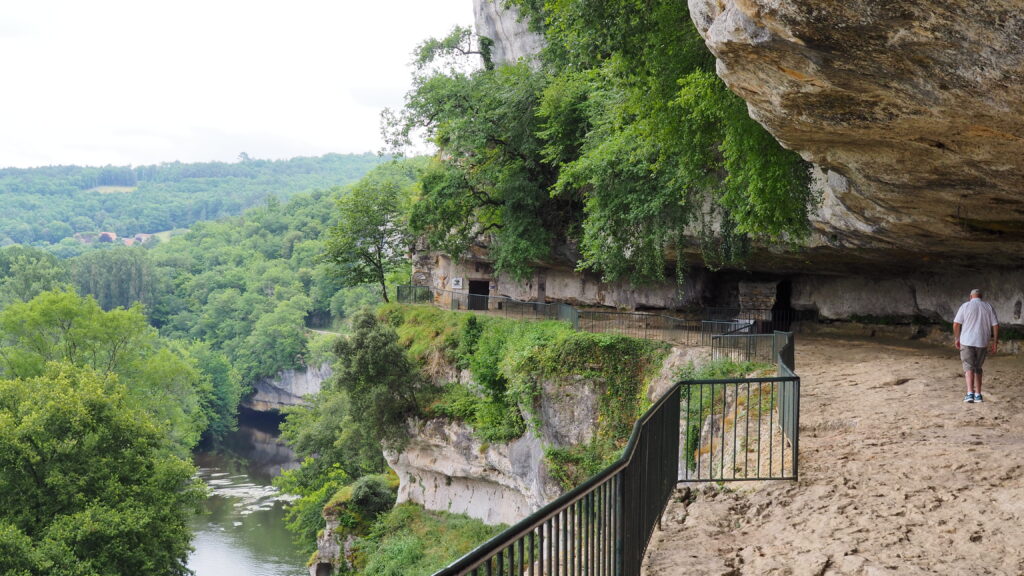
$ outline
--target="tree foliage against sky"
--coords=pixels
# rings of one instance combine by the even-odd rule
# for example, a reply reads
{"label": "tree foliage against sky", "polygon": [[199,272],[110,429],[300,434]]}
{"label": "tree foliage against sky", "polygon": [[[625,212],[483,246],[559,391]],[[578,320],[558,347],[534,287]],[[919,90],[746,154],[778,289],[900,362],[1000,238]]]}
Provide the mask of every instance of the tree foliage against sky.
{"label": "tree foliage against sky", "polygon": [[386,280],[389,274],[409,266],[408,259],[412,244],[412,238],[408,230],[408,208],[424,162],[408,161],[383,165],[372,171],[357,183],[349,188],[346,194],[338,199],[336,223],[329,230],[325,240],[325,258],[339,267],[339,278],[345,286],[353,287],[362,284],[378,285],[383,302],[388,300]]}
{"label": "tree foliage against sky", "polygon": [[786,151],[747,115],[745,104],[714,75],[714,60],[694,28],[684,0],[585,2],[581,0],[512,0],[548,41],[538,63],[472,68],[452,63],[465,53],[466,30],[456,29],[448,40],[425,42],[414,86],[401,113],[386,116],[392,143],[399,146],[412,134],[423,130],[441,149],[435,168],[424,177],[421,201],[413,208],[412,225],[437,248],[458,254],[475,234],[491,234],[496,268],[523,277],[537,261],[551,260],[553,243],[566,241],[579,247],[578,267],[598,271],[608,280],[626,277],[638,283],[663,280],[682,252],[701,252],[710,266],[740,261],[750,241],[797,242],[807,234],[807,213],[814,200],[808,188],[808,167],[796,154]]}

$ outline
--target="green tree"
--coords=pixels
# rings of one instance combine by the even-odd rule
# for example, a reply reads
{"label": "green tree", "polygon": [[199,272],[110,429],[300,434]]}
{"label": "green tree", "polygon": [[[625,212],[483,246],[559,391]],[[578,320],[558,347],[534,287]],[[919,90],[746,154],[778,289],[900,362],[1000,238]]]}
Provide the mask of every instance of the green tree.
{"label": "green tree", "polygon": [[401,449],[409,438],[408,419],[421,413],[422,403],[428,395],[417,369],[409,360],[393,327],[379,322],[372,312],[364,310],[353,316],[351,337],[339,339],[334,349],[338,358],[331,386],[344,391],[348,396],[352,421],[386,448]]}
{"label": "green tree", "polygon": [[207,343],[195,340],[187,348],[187,352],[195,361],[200,371],[202,382],[200,389],[202,393],[201,401],[209,420],[205,435],[219,441],[230,432],[237,429],[237,421],[238,407],[245,390],[241,383],[241,376],[224,353],[216,351]]}
{"label": "green tree", "polygon": [[[538,261],[551,261],[555,242],[578,247],[577,267],[599,271],[606,280],[626,278],[635,283],[659,282],[674,271],[681,278],[687,260],[700,255],[710,267],[741,262],[751,242],[794,244],[808,235],[807,214],[815,199],[808,186],[808,166],[795,153],[785,150],[747,114],[745,104],[714,75],[714,60],[691,22],[685,0],[613,0],[597,3],[580,0],[511,0],[547,39],[539,63],[476,68],[465,65],[467,31],[456,29],[449,38],[423,43],[413,84],[402,113],[384,115],[391,144],[400,148],[414,131],[423,130],[441,150],[434,167],[424,175],[421,194],[411,213],[413,231],[427,236],[433,248],[456,254],[481,235],[486,235],[498,270],[525,277]],[[462,56],[462,65],[450,63]]]}
{"label": "green tree", "polygon": [[53,364],[40,376],[22,380],[0,380],[0,504],[0,565],[4,574],[32,576],[52,574],[94,576],[121,574],[190,574],[185,564],[191,536],[188,521],[203,496],[202,486],[194,477],[194,466],[170,453],[165,435],[147,414],[135,408],[115,376],[65,364]]}
{"label": "green tree", "polygon": [[70,278],[66,264],[44,250],[20,245],[16,245],[0,249],[0,310],[9,303],[30,300],[42,292],[59,288],[68,285]]}
{"label": "green tree", "polygon": [[28,302],[12,304],[0,312],[0,378],[33,378],[42,375],[49,362],[63,362],[95,370],[102,374],[117,374],[127,390],[128,397],[166,426],[165,432],[183,452],[196,444],[207,425],[207,415],[202,406],[200,374],[192,359],[179,347],[161,339],[138,308],[103,311],[94,299],[69,292],[45,292]]}
{"label": "green tree", "polygon": [[417,169],[409,163],[394,163],[377,168],[356,184],[338,202],[338,223],[330,230],[326,240],[326,258],[340,267],[341,277],[346,284],[351,286],[369,283],[378,284],[383,300],[388,302],[386,276],[398,267],[407,265],[406,256],[410,249],[411,242],[406,215],[408,201],[414,185]]}

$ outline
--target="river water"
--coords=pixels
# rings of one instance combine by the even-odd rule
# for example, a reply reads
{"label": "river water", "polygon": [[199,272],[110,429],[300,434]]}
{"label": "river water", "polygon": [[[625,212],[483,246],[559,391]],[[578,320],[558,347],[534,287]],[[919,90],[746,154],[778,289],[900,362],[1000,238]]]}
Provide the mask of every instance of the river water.
{"label": "river water", "polygon": [[294,544],[293,535],[285,529],[284,508],[287,499],[271,485],[272,478],[282,470],[297,466],[294,454],[278,440],[277,420],[250,412],[240,415],[239,429],[216,448],[195,452],[194,457],[201,478],[209,485],[211,494],[205,504],[203,513],[193,517],[194,551],[189,557],[188,566],[199,576],[307,576],[309,571],[305,566],[308,556]]}

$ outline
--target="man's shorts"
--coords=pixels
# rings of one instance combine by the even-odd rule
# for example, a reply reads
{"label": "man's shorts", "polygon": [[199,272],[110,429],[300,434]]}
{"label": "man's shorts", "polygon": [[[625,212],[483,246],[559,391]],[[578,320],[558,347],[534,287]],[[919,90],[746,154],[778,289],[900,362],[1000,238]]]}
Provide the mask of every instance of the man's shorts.
{"label": "man's shorts", "polygon": [[960,355],[963,365],[964,372],[971,371],[978,374],[983,374],[982,366],[987,356],[988,347],[979,347],[962,345],[960,351]]}

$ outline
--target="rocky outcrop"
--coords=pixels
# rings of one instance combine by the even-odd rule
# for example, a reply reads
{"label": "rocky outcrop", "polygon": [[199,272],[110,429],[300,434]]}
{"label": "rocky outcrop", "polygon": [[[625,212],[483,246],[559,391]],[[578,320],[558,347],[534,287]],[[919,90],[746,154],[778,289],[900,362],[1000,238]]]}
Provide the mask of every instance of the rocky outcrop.
{"label": "rocky outcrop", "polygon": [[543,37],[529,29],[528,23],[520,18],[518,11],[514,6],[504,6],[501,0],[473,0],[476,31],[478,35],[489,38],[494,41],[491,57],[495,64],[515,63],[521,59],[530,59],[538,53],[543,46]]}
{"label": "rocky outcrop", "polygon": [[275,378],[263,378],[252,384],[254,393],[241,403],[243,407],[259,412],[276,411],[288,406],[303,405],[308,404],[304,397],[319,393],[322,383],[333,374],[329,364],[325,363],[317,367],[307,367],[303,369],[281,371]]}
{"label": "rocky outcrop", "polygon": [[413,501],[429,509],[465,514],[490,524],[513,523],[528,515],[559,493],[558,487],[547,476],[543,461],[542,441],[531,434],[508,444],[486,444],[475,438],[470,428],[465,424],[443,420],[431,420],[422,425],[404,452],[387,454],[388,464],[399,476],[401,482],[397,502]]}
{"label": "rocky outcrop", "polygon": [[[430,509],[465,514],[491,524],[512,524],[538,509],[561,493],[560,486],[550,477],[544,457],[544,448],[570,446],[588,442],[595,432],[598,420],[598,400],[603,390],[602,382],[580,379],[570,383],[541,382],[539,398],[530,411],[536,414],[536,430],[532,425],[524,436],[510,443],[487,443],[477,439],[468,425],[441,419],[422,423],[403,452],[387,454],[388,464],[400,477],[398,502],[412,501]],[[470,373],[463,371],[460,377],[467,380]]]}
{"label": "rocky outcrop", "polygon": [[1017,1],[924,0],[916,2],[879,2],[864,0],[689,0],[690,15],[718,60],[717,71],[731,89],[746,100],[752,117],[765,126],[779,141],[819,167],[817,177],[825,198],[813,222],[819,236],[801,256],[759,261],[756,266],[809,267],[844,272],[900,272],[908,269],[935,270],[937,263],[969,270],[1017,266],[1024,243],[1024,62],[1024,16]]}
{"label": "rocky outcrop", "polygon": [[[544,447],[564,447],[582,445],[592,440],[599,422],[599,401],[606,388],[602,381],[579,377],[567,382],[541,381],[539,396],[530,411],[537,426],[531,426],[523,437],[510,443],[488,443],[477,439],[467,424],[440,419],[420,423],[409,444],[403,452],[386,454],[389,466],[400,476],[398,502],[412,501],[430,509],[465,514],[491,524],[514,524],[559,495],[563,490],[549,474],[544,455]],[[659,373],[648,386],[648,397],[657,399],[675,380],[681,367],[691,362],[699,365],[707,359],[707,351],[675,348],[665,360]],[[468,378],[470,373],[463,371],[459,377]]]}

